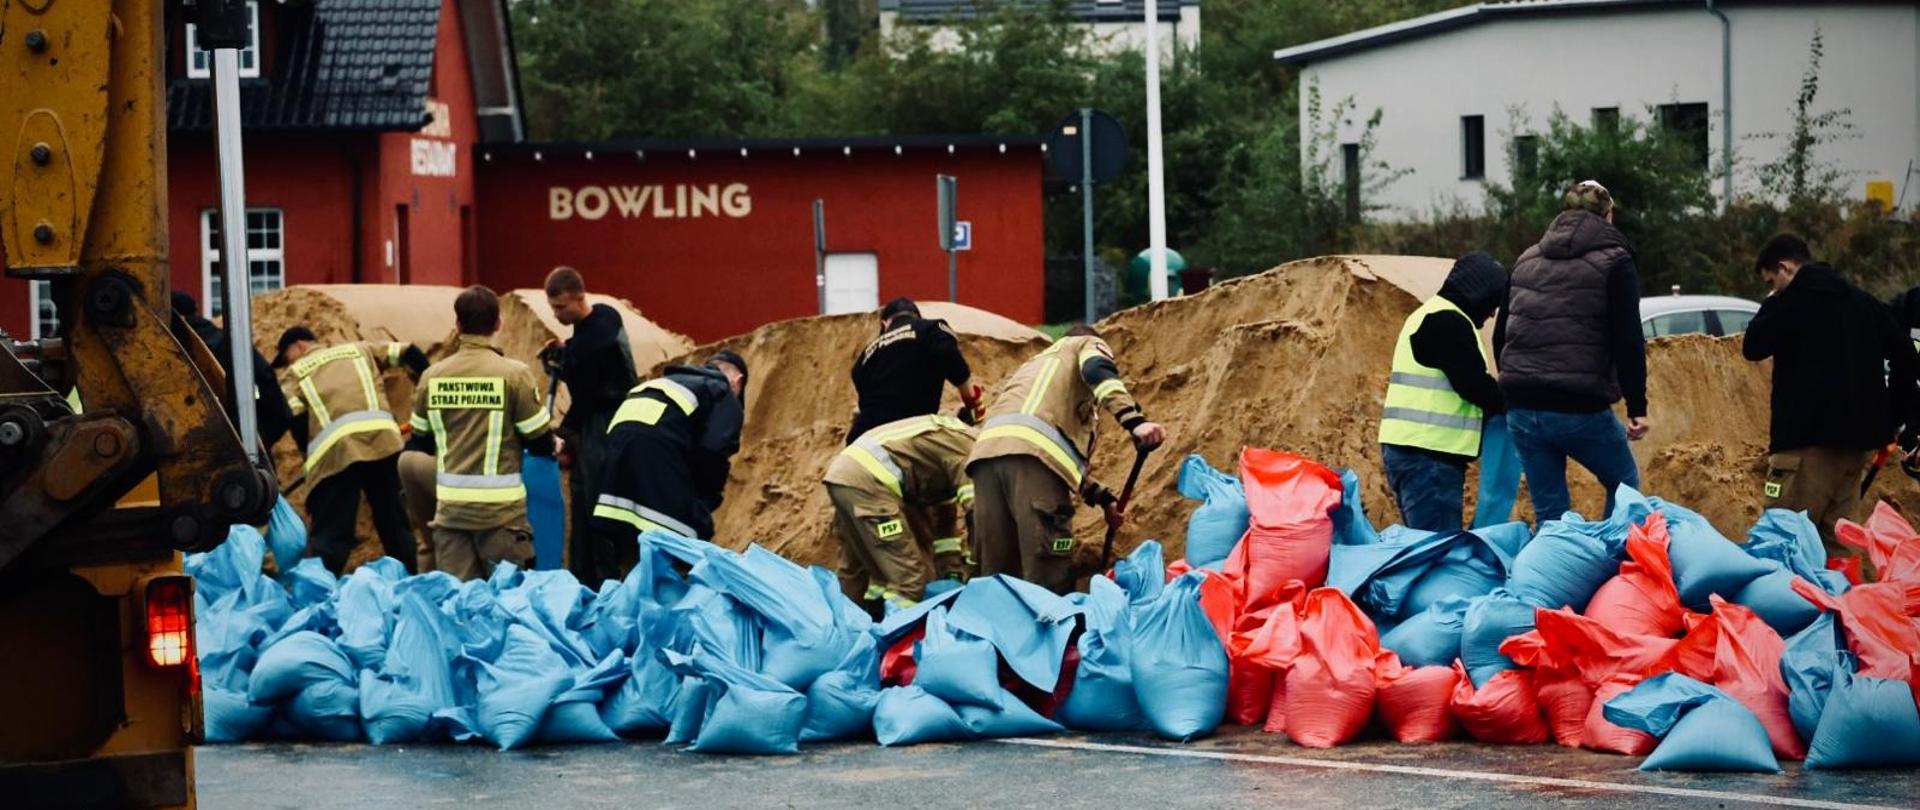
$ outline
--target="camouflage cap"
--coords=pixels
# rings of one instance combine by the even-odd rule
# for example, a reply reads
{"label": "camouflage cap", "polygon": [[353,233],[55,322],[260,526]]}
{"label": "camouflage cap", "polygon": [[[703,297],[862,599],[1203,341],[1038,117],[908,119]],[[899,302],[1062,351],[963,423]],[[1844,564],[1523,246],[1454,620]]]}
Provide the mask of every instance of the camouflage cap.
{"label": "camouflage cap", "polygon": [[1588,180],[1577,184],[1567,191],[1563,198],[1563,210],[1584,209],[1597,215],[1604,216],[1615,208],[1615,203],[1608,189],[1598,181]]}

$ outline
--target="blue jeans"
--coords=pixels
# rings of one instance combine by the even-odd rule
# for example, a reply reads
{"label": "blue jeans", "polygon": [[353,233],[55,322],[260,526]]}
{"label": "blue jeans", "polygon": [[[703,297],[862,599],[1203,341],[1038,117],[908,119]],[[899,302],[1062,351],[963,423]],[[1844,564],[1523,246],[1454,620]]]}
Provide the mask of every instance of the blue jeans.
{"label": "blue jeans", "polygon": [[1567,413],[1514,408],[1507,411],[1508,426],[1523,467],[1530,495],[1539,523],[1560,518],[1571,508],[1565,464],[1569,457],[1583,466],[1597,478],[1607,493],[1607,514],[1611,513],[1617,488],[1623,484],[1638,488],[1641,480],[1624,428],[1611,410],[1583,413]]}
{"label": "blue jeans", "polygon": [[1403,526],[1428,531],[1460,531],[1463,527],[1464,491],[1467,465],[1448,461],[1420,451],[1383,443],[1382,452],[1387,479],[1401,513]]}

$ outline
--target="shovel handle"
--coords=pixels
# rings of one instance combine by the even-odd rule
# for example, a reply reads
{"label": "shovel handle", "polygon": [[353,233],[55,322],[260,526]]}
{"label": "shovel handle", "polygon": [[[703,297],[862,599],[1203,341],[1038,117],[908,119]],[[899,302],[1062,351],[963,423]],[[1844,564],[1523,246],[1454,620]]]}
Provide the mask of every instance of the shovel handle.
{"label": "shovel handle", "polygon": [[[1147,458],[1154,450],[1135,440],[1134,445],[1136,454],[1131,470],[1116,503],[1117,510],[1124,513],[1130,503],[1131,499]],[[1102,547],[1100,571],[1107,571],[1112,562],[1113,547],[1119,527],[1110,523],[1107,528]]]}

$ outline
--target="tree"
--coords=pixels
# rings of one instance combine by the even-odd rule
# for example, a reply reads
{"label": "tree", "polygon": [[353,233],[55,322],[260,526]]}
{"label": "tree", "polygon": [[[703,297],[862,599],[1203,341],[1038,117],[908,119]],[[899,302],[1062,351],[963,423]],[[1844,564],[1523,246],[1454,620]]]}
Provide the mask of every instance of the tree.
{"label": "tree", "polygon": [[1792,128],[1787,132],[1767,132],[1748,135],[1749,140],[1784,141],[1784,149],[1778,158],[1756,167],[1757,178],[1764,193],[1785,201],[1790,209],[1836,203],[1845,198],[1844,183],[1851,174],[1817,158],[1816,150],[1827,144],[1860,137],[1850,120],[1851,110],[1846,108],[1816,112],[1814,108],[1820,88],[1820,67],[1824,51],[1822,31],[1816,26],[1809,45],[1809,58],[1791,114]]}

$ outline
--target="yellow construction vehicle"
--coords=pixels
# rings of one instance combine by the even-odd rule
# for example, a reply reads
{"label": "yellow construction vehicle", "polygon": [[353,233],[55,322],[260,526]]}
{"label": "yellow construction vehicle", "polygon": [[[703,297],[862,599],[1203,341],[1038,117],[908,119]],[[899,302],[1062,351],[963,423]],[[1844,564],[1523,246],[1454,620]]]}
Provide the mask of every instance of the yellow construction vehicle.
{"label": "yellow construction vehicle", "polygon": [[[161,90],[164,33],[161,0],[0,0],[0,227],[8,299],[32,280],[48,281],[58,306],[59,337],[28,343],[0,339],[0,798],[8,806],[192,806],[192,747],[201,723],[193,624],[193,582],[181,572],[181,552],[211,549],[235,523],[264,523],[276,492],[252,434],[251,397],[234,398],[231,390],[251,391],[249,361],[228,381],[206,346],[171,312],[166,218],[165,100]],[[230,68],[223,94],[218,69],[245,35],[245,4],[200,0],[201,41],[216,49],[216,98],[238,99]],[[251,350],[245,281],[229,271],[228,330],[237,350]],[[239,202],[238,126],[220,131],[224,210]],[[244,256],[244,244],[228,246],[227,256]],[[231,102],[221,117],[238,122]],[[147,495],[127,497],[144,482]]]}

